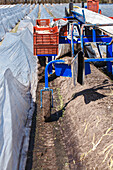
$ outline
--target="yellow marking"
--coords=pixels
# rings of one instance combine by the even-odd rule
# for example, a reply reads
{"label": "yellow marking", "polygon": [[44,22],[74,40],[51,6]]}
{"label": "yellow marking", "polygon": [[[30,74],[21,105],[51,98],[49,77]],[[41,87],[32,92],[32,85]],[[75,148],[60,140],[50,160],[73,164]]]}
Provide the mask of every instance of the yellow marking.
{"label": "yellow marking", "polygon": [[78,6],[73,6],[73,8],[81,8]]}
{"label": "yellow marking", "polygon": [[89,123],[87,123],[85,128],[84,131],[84,135],[86,133]]}

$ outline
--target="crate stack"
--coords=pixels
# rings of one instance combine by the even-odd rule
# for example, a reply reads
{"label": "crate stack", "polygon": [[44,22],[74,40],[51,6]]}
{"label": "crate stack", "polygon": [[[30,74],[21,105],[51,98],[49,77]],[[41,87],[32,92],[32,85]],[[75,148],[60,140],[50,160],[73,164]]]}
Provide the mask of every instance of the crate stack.
{"label": "crate stack", "polygon": [[56,56],[58,53],[59,37],[59,35],[58,26],[53,27],[49,27],[50,21],[50,19],[37,19],[36,22],[36,26],[34,26],[34,31],[33,35],[34,41],[33,45],[34,47],[34,55],[41,56]]}

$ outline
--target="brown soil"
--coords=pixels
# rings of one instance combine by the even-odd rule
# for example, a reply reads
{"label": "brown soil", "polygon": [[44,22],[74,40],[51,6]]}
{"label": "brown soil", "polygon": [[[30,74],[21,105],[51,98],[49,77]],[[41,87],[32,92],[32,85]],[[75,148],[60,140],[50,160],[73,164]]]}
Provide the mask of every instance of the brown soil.
{"label": "brown soil", "polygon": [[82,86],[78,84],[74,87],[73,87],[71,78],[66,78],[58,77],[54,79],[56,76],[52,77],[53,81],[50,82],[50,86],[52,86],[54,93],[54,107],[52,110],[52,122],[43,122],[43,116],[42,111],[40,107],[40,90],[44,84],[43,82],[40,82],[38,87],[37,94],[37,111],[34,115],[33,120],[33,125],[31,131],[31,138],[28,155],[26,170],[31,170],[29,169],[38,170],[70,170],[68,169],[77,170],[94,170],[92,169],[100,170],[104,170],[113,169],[113,127],[112,123],[113,115],[113,83],[102,73],[93,66],[91,66],[92,74],[86,76],[85,80],[85,84]]}
{"label": "brown soil", "polygon": [[63,96],[64,110],[64,115],[65,119],[63,119],[63,126],[69,126],[69,130],[68,136],[69,137],[65,138],[66,143],[71,144],[72,154],[74,156],[75,164],[77,165],[77,169],[80,169],[80,165],[82,165],[82,169],[97,169],[102,170],[113,169],[113,113],[113,83],[102,73],[93,66],[91,66],[92,74],[88,75],[85,80],[85,84],[81,87],[78,83],[76,87],[71,86],[71,80],[68,78],[57,79],[57,83],[59,84],[62,96]]}

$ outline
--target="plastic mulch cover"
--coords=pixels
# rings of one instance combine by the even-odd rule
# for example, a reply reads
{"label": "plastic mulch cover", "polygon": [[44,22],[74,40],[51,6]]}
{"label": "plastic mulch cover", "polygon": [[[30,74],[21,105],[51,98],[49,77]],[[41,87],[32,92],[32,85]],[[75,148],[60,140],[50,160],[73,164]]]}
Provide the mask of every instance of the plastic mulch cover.
{"label": "plastic mulch cover", "polygon": [[[21,155],[20,151],[22,147],[22,143],[24,135],[25,136],[29,136],[28,130],[26,130],[26,123],[29,115],[30,113],[32,117],[31,105],[34,99],[35,102],[35,96],[37,77],[37,58],[33,55],[32,51],[33,47],[33,41],[32,34],[29,30],[28,28],[27,28],[22,31],[17,33],[7,33],[3,42],[1,46],[0,47],[0,72],[1,70],[0,79],[0,170],[17,170],[19,166],[20,162]],[[24,165],[22,162],[20,170],[25,164]],[[28,128],[29,130],[29,125]]]}
{"label": "plastic mulch cover", "polygon": [[2,40],[5,35],[5,30],[3,25],[0,20],[0,42]]}

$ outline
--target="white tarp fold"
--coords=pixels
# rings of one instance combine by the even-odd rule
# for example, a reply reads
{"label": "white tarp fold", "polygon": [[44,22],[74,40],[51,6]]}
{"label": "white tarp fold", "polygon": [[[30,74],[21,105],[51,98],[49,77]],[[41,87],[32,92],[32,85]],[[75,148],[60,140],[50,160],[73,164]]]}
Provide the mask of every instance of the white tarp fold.
{"label": "white tarp fold", "polygon": [[[108,24],[112,23],[113,25],[113,19],[110,18],[98,13],[96,13],[87,9],[83,8],[76,8],[76,10],[75,11],[81,14],[82,14],[82,10],[84,10],[85,18],[86,23],[95,24]],[[109,33],[113,35],[113,26],[102,26],[104,27],[100,27],[100,28]]]}
{"label": "white tarp fold", "polygon": [[[12,7],[8,6],[2,6],[2,8],[0,8],[0,42],[4,37],[6,32],[12,31],[10,30],[13,29],[17,23],[27,15],[30,11],[30,5],[26,5],[28,6],[24,5],[25,6],[21,7],[23,5],[19,4],[21,5],[10,6]],[[32,10],[34,7],[34,5],[32,5]],[[6,7],[8,8],[5,8]]]}
{"label": "white tarp fold", "polygon": [[[22,30],[15,33],[7,33],[3,42],[0,48],[0,68],[1,72],[0,77],[0,170],[15,170],[19,169],[21,170],[25,168],[26,153],[28,146],[28,142],[31,123],[28,124],[27,121],[29,118],[31,121],[34,108],[34,103],[36,99],[37,77],[37,57],[33,55],[33,37],[32,32],[27,27]],[[22,148],[24,143],[25,143],[26,147],[26,151],[24,147],[24,153]],[[27,143],[22,139],[26,138]],[[33,24],[32,27],[33,30]]]}

